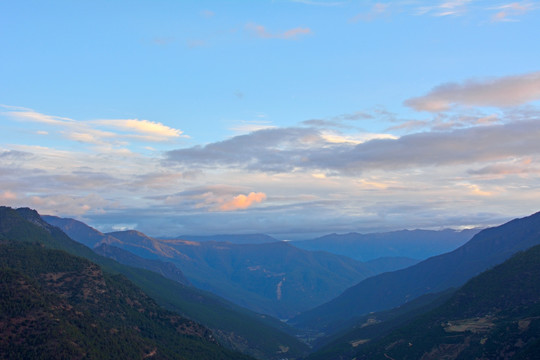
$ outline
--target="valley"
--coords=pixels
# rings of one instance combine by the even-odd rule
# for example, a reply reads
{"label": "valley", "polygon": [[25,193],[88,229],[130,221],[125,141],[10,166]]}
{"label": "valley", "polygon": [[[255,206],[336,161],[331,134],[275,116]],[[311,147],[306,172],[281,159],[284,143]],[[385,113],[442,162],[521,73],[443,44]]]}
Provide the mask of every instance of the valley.
{"label": "valley", "polygon": [[[453,250],[424,259],[384,257],[363,262],[327,251],[301,249],[295,244],[257,235],[241,238],[238,242],[188,239],[154,238],[133,230],[103,233],[77,220],[40,215],[29,209],[12,209],[3,207],[0,216],[2,249],[20,257],[41,251],[32,244],[38,242],[43,249],[60,250],[93,261],[108,274],[121,274],[138,286],[161,306],[205,327],[216,345],[229,349],[216,357],[226,359],[226,351],[238,351],[258,359],[367,359],[390,356],[415,359],[422,354],[426,359],[447,354],[452,359],[494,350],[492,341],[506,324],[515,324],[517,331],[510,341],[521,341],[524,345],[515,351],[531,354],[540,333],[536,333],[537,303],[540,299],[533,284],[523,284],[512,278],[492,286],[487,279],[503,279],[507,272],[523,281],[535,278],[535,269],[520,266],[536,265],[540,235],[540,213],[514,220],[500,226],[472,232],[472,238]],[[406,242],[414,233],[422,235],[415,245],[426,243],[426,252],[432,251],[438,234],[446,241],[452,235],[456,245],[462,243],[463,232],[438,232],[407,231]],[[375,238],[392,240],[381,241],[380,254],[388,255],[389,242],[399,242],[398,233],[374,234]],[[423,324],[438,313],[435,323],[440,324],[440,337],[424,335]],[[463,305],[454,305],[464,297],[475,299],[476,308],[451,316],[446,309],[452,304],[452,311],[464,311]],[[5,268],[19,272],[17,256],[2,259]],[[481,347],[444,345],[453,337],[464,344],[480,340]],[[137,351],[167,353],[157,343]],[[46,274],[47,281],[58,281],[66,271]],[[402,342],[414,344],[415,353],[400,347]],[[366,245],[366,235],[359,240],[359,248]],[[36,276],[32,265],[29,272],[20,276]],[[7,278],[18,279],[16,273],[6,273]],[[410,335],[410,340],[403,340],[403,331]],[[355,245],[350,238],[345,248]],[[83,285],[89,281],[82,278],[77,282]],[[502,301],[501,305],[489,305],[494,301]],[[89,336],[84,332],[77,336],[83,338]],[[516,304],[504,298],[519,300]],[[503,263],[493,270],[483,271]],[[256,239],[253,244],[245,239]]]}

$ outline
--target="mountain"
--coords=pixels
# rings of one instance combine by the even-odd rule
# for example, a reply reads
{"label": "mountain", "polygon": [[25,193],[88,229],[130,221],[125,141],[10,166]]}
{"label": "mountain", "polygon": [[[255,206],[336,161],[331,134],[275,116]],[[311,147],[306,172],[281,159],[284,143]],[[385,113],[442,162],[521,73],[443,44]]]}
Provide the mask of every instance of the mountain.
{"label": "mountain", "polygon": [[540,246],[536,246],[526,251],[519,253],[503,263],[473,278],[441,305],[421,315],[417,316],[407,324],[393,331],[381,339],[356,338],[340,353],[327,352],[321,357],[313,355],[310,359],[394,359],[420,359],[425,360],[446,359],[450,360],[459,359],[540,359],[540,280]]}
{"label": "mountain", "polygon": [[[161,274],[165,277],[183,284],[190,285],[189,281],[178,267],[171,263],[155,259],[148,259],[134,254],[141,253],[146,254],[146,250],[142,250],[137,246],[129,248],[134,252],[124,250],[111,244],[120,244],[122,241],[109,234],[104,234],[97,230],[77,220],[44,215],[40,217],[51,225],[58,227],[73,239],[93,249],[97,253],[101,255],[115,260],[122,264],[145,269]],[[146,241],[150,243],[149,247],[154,248],[154,241],[142,233],[134,232],[145,240],[139,243],[143,245]]]}
{"label": "mountain", "polygon": [[122,264],[135,267],[149,270],[160,274],[166,278],[173,280],[181,284],[190,285],[190,283],[181,270],[173,264],[169,262],[165,262],[160,260],[148,259],[140,257],[130,252],[114,246],[104,243],[92,249],[98,254],[115,260]]}
{"label": "mountain", "polygon": [[[194,322],[162,308],[124,277],[103,271],[98,265],[83,258],[77,257],[60,250],[49,249],[37,243],[24,243],[19,236],[12,236],[9,232],[3,234],[0,247],[0,359],[49,359],[53,358],[86,359],[150,358],[157,359],[250,359],[245,355],[228,350],[218,345],[210,330]],[[39,233],[34,229],[28,228],[28,233]]]}
{"label": "mountain", "polygon": [[441,293],[436,293],[426,294],[419,297],[396,308],[384,311],[371,313],[358,317],[352,318],[336,330],[334,334],[326,337],[318,337],[315,332],[310,340],[315,351],[307,358],[310,360],[324,360],[328,359],[353,358],[357,347],[366,343],[375,341],[389,334],[394,330],[399,328],[413,321],[416,317],[429,311],[439,306],[449,299],[456,290],[452,288]]}
{"label": "mountain", "polygon": [[61,229],[72,238],[77,238],[77,241],[91,248],[92,248],[103,242],[107,243],[114,242],[110,237],[95,229],[90,227],[83,223],[74,219],[45,215],[41,215],[41,218],[48,223]]}
{"label": "mountain", "polygon": [[406,268],[416,264],[420,262],[420,260],[404,257],[395,256],[397,257],[382,257],[371,260],[364,262],[374,273],[374,275]]}
{"label": "mountain", "polygon": [[358,233],[338,234],[330,234],[316,239],[299,241],[292,241],[293,245],[306,250],[319,250],[347,256],[360,261],[367,261],[383,257],[406,257],[420,260],[451,251],[464,244],[480,231],[479,229],[470,229],[459,231],[447,229],[441,231],[423,230],[407,230],[379,233],[362,234]]}
{"label": "mountain", "polygon": [[259,244],[266,243],[277,242],[278,240],[268,235],[264,234],[220,234],[216,235],[203,236],[193,235],[182,235],[175,238],[175,239],[182,240],[201,242],[213,241],[216,242],[227,242],[235,244]]}
{"label": "mountain", "polygon": [[15,210],[7,207],[0,207],[0,238],[23,239],[28,242],[36,242],[48,248],[60,249],[74,255],[86,258],[100,265],[105,271],[115,274],[122,274],[142,289],[160,305],[204,325],[212,330],[215,338],[223,345],[252,355],[260,359],[297,358],[307,353],[307,346],[289,334],[294,331],[278,320],[267,316],[254,313],[207,292],[169,280],[156,273],[142,269],[126,266],[99,255],[80,243],[74,241],[58,228],[50,225],[42,220],[38,213],[33,210],[23,208]]}
{"label": "mountain", "polygon": [[423,294],[443,291],[448,288],[460,286],[472,277],[493,266],[501,263],[517,252],[531,247],[540,243],[540,212],[528,217],[514,220],[500,226],[483,230],[474,236],[470,241],[452,252],[430,258],[408,268],[375,276],[362,281],[331,301],[291,319],[290,323],[301,328],[316,329],[325,332],[350,318],[368,313],[392,308],[411,300]]}
{"label": "mountain", "polygon": [[237,244],[208,242],[200,243],[177,240],[170,240],[164,242],[183,255],[169,259],[179,266],[195,286],[215,293],[250,309],[282,318],[288,318],[301,311],[325,302],[336,296],[350,286],[374,273],[368,266],[348,258],[322,252],[311,252],[299,249],[285,242],[279,242],[260,244]]}
{"label": "mountain", "polygon": [[[346,257],[319,251],[315,252],[299,249],[286,242],[279,242],[256,244],[238,244],[210,241],[200,242],[175,239],[156,239],[134,230],[106,233],[101,236],[93,235],[89,236],[91,230],[73,232],[73,220],[54,218],[53,223],[58,225],[77,241],[86,242],[93,238],[94,245],[103,244],[126,250],[143,258],[160,260],[172,263],[182,271],[192,284],[201,289],[209,291],[254,311],[271,315],[283,319],[288,318],[331,299],[359,281],[375,274],[411,263],[415,260],[401,259],[382,259],[368,264],[364,264]],[[76,228],[82,228],[81,222]]]}

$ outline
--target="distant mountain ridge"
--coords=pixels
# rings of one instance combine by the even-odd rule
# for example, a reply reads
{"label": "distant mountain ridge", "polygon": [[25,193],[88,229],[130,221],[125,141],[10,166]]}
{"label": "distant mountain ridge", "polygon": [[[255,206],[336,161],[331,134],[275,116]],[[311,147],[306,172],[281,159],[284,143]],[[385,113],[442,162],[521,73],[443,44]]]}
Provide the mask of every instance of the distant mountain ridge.
{"label": "distant mountain ridge", "polygon": [[[134,230],[121,231],[104,234],[96,231],[92,234],[91,228],[80,222],[75,226],[75,220],[44,216],[44,219],[60,227],[76,240],[93,246],[98,250],[103,244],[128,251],[139,257],[173,263],[181,270],[191,283],[200,288],[217,294],[251,310],[284,319],[329,300],[357,282],[378,273],[408,266],[417,261],[410,259],[381,259],[365,264],[343,256],[318,251],[314,252],[296,248],[288,242],[279,241],[256,244],[236,244],[229,242],[206,241],[202,242],[182,239],[156,239]],[[118,261],[132,265],[125,257],[115,257]],[[264,239],[273,239],[264,235]]]}
{"label": "distant mountain ridge", "polygon": [[474,236],[470,241],[452,252],[430,258],[408,268],[375,276],[362,281],[331,301],[291,319],[291,324],[303,328],[318,329],[322,331],[333,323],[343,322],[351,317],[392,308],[411,300],[423,294],[442,291],[451,287],[460,286],[472,277],[485,270],[504,261],[517,252],[531,247],[540,243],[540,212],[521,219],[516,219],[500,226],[483,230]]}
{"label": "distant mountain ridge", "polygon": [[291,243],[300,248],[308,250],[320,250],[347,256],[360,261],[368,261],[383,257],[404,257],[421,260],[453,250],[470,240],[481,229],[468,229],[459,231],[450,229],[443,230],[404,230],[388,232],[363,234],[354,232],[345,234],[330,234],[312,240],[292,241]]}
{"label": "distant mountain ridge", "polygon": [[229,242],[235,244],[258,244],[275,242],[279,241],[271,236],[264,234],[218,234],[216,235],[208,235],[204,236],[196,235],[182,235],[173,238],[175,239],[202,242],[212,241],[219,242]]}

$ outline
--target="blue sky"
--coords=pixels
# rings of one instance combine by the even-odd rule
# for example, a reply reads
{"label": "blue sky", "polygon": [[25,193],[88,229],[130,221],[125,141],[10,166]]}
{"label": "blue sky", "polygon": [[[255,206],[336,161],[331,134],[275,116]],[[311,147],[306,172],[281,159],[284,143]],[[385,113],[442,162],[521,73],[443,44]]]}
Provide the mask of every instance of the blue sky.
{"label": "blue sky", "polygon": [[281,238],[300,238],[324,233],[354,231],[368,232],[405,228],[428,228],[484,226],[540,210],[540,118],[540,50],[539,1],[318,1],[302,0],[250,1],[0,1],[0,203],[11,206],[28,206],[48,214],[76,217],[104,231],[135,228],[151,235],[266,232]]}

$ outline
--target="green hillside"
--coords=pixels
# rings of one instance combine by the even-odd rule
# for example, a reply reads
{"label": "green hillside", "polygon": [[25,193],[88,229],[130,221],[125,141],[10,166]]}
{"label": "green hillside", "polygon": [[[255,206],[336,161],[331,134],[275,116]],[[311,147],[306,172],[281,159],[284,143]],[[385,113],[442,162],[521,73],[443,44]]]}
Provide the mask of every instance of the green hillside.
{"label": "green hillside", "polygon": [[408,324],[399,328],[381,339],[373,341],[368,337],[352,339],[348,347],[340,352],[326,353],[323,358],[328,360],[335,359],[425,359],[463,359],[540,359],[540,246],[536,246],[526,251],[519,253],[502,264],[471,279],[442,305],[422,315],[416,317]]}
{"label": "green hillside", "polygon": [[203,326],[162,308],[124,277],[103,272],[99,266],[85,259],[73,256],[63,251],[49,249],[34,243],[13,242],[4,240],[0,245],[0,344],[0,358],[7,359],[128,359],[151,357],[155,359],[249,359],[244,355],[233,352],[218,345],[211,332]]}
{"label": "green hillside", "polygon": [[292,331],[284,324],[275,319],[248,311],[209,293],[167,279],[153,272],[123,265],[112,260],[98,255],[88,248],[72,240],[59,229],[44,222],[35,211],[28,209],[13,209],[0,206],[0,239],[14,239],[40,243],[49,248],[63,249],[72,254],[86,258],[98,264],[106,271],[115,274],[122,274],[141,288],[160,305],[198,322],[211,329],[219,343],[233,349],[241,351],[261,359],[279,359],[285,356],[290,359],[299,358],[307,353],[308,347],[294,337],[284,331]]}

